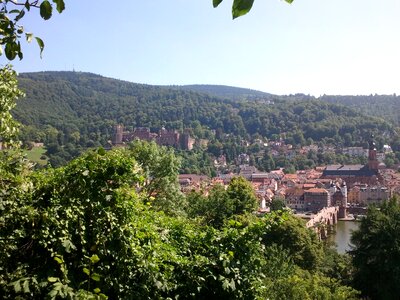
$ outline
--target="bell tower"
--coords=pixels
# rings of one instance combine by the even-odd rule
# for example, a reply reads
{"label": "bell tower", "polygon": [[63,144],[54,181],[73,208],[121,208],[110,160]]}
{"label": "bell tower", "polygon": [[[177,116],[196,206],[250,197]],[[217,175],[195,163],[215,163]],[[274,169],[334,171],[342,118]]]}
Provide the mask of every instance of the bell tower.
{"label": "bell tower", "polygon": [[374,141],[374,137],[372,134],[369,142],[368,157],[368,168],[371,170],[377,170],[378,168],[379,162],[377,159],[377,154],[376,145]]}

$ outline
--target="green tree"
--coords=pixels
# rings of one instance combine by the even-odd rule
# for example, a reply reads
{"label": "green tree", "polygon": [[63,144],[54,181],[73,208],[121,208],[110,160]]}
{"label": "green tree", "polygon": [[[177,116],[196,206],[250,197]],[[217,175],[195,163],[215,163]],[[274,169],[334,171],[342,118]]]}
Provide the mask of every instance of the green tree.
{"label": "green tree", "polygon": [[134,157],[146,174],[146,180],[143,189],[147,196],[146,201],[150,203],[155,209],[160,210],[172,215],[176,215],[183,214],[186,209],[187,203],[185,197],[181,192],[177,177],[180,166],[180,161],[174,154],[173,150],[169,148],[160,146],[153,142],[139,141],[135,141],[130,146],[130,154]]}
{"label": "green tree", "polygon": [[255,211],[258,207],[258,200],[256,196],[253,188],[249,181],[244,178],[245,177],[234,177],[229,184],[226,191],[228,196],[232,202],[234,207],[233,214],[242,214],[247,212],[251,212]]}
{"label": "green tree", "polygon": [[258,207],[258,201],[250,184],[244,177],[234,177],[227,188],[219,184],[215,185],[210,191],[208,196],[205,196],[198,192],[192,192],[187,197],[189,205],[188,213],[190,217],[201,217],[204,221],[207,224],[220,229],[226,221],[234,216],[252,212]]}
{"label": "green tree", "polygon": [[217,184],[210,191],[208,196],[203,196],[201,193],[195,192],[190,193],[188,196],[189,207],[188,212],[190,217],[201,217],[205,224],[210,225],[216,228],[221,228],[226,220],[233,216],[235,208],[233,201],[228,195],[223,185]]}
{"label": "green tree", "polygon": [[352,242],[355,248],[350,253],[353,258],[353,262],[355,269],[355,277],[354,281],[355,287],[361,290],[365,296],[368,296],[372,299],[398,299],[400,292],[400,288],[399,284],[400,280],[400,206],[396,198],[392,198],[379,208],[371,206],[368,210],[367,217],[361,221],[359,229],[352,234]]}
{"label": "green tree", "polygon": [[282,217],[286,220],[283,222],[272,222],[272,224],[266,231],[263,237],[263,241],[265,245],[269,246],[273,244],[281,245],[283,247],[288,250],[294,262],[303,269],[310,270],[316,269],[320,264],[323,258],[323,248],[315,233],[304,226],[304,221],[286,212],[282,214],[277,214],[278,218]]}
{"label": "green tree", "polygon": [[271,203],[270,206],[271,211],[275,211],[282,210],[286,207],[284,199],[280,198],[274,198]]}

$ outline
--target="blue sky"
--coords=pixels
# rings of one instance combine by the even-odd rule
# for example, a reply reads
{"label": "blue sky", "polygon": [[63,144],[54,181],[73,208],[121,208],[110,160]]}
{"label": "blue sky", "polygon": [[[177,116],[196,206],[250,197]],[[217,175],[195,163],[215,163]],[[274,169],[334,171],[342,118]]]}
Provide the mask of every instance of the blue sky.
{"label": "blue sky", "polygon": [[[250,13],[233,21],[231,17],[231,0],[226,0],[216,9],[212,8],[212,0],[153,0],[139,1],[129,0],[113,2],[104,0],[90,1],[66,0],[66,10],[60,15],[56,14],[48,21],[41,20],[37,13],[23,20],[26,30],[31,31],[45,41],[46,47],[41,60],[36,44],[24,45],[25,60],[12,62],[16,70],[20,72],[55,70],[72,70],[90,72],[109,77],[140,83],[168,85],[199,84],[219,84],[250,88],[277,94],[304,93],[318,96],[324,94],[400,94],[400,0],[295,0],[292,5],[280,0],[256,0]],[[0,59],[1,64],[6,63],[4,55]]]}

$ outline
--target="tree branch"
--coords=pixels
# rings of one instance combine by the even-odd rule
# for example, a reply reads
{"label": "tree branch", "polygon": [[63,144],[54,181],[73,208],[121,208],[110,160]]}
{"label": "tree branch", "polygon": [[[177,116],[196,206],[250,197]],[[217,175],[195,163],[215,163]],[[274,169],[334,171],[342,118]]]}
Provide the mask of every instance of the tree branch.
{"label": "tree branch", "polygon": [[[29,4],[31,8],[32,7],[39,8],[40,6],[38,4],[38,0],[36,0]],[[15,5],[20,6],[25,6],[25,3],[19,3],[15,0],[10,0],[8,1]]]}

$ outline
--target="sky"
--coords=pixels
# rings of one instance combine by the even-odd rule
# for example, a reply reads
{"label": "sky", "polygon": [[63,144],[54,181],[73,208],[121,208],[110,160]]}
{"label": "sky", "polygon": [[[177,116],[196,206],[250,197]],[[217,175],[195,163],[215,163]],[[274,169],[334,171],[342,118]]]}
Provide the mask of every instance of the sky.
{"label": "sky", "polygon": [[[66,10],[61,14],[55,13],[49,21],[42,20],[37,12],[32,12],[22,20],[25,30],[42,38],[46,46],[41,59],[37,44],[23,44],[24,60],[11,62],[18,72],[75,70],[138,83],[162,85],[209,84],[228,85],[253,89],[275,94],[287,94],[302,93],[317,96],[325,94],[345,95],[400,94],[400,0],[295,0],[292,5],[280,0],[256,0],[251,11],[245,16],[232,20],[231,13],[232,0],[224,0],[218,8],[212,8],[212,0],[153,0],[89,1],[65,0]],[[5,56],[0,56],[0,65],[7,63]]]}

